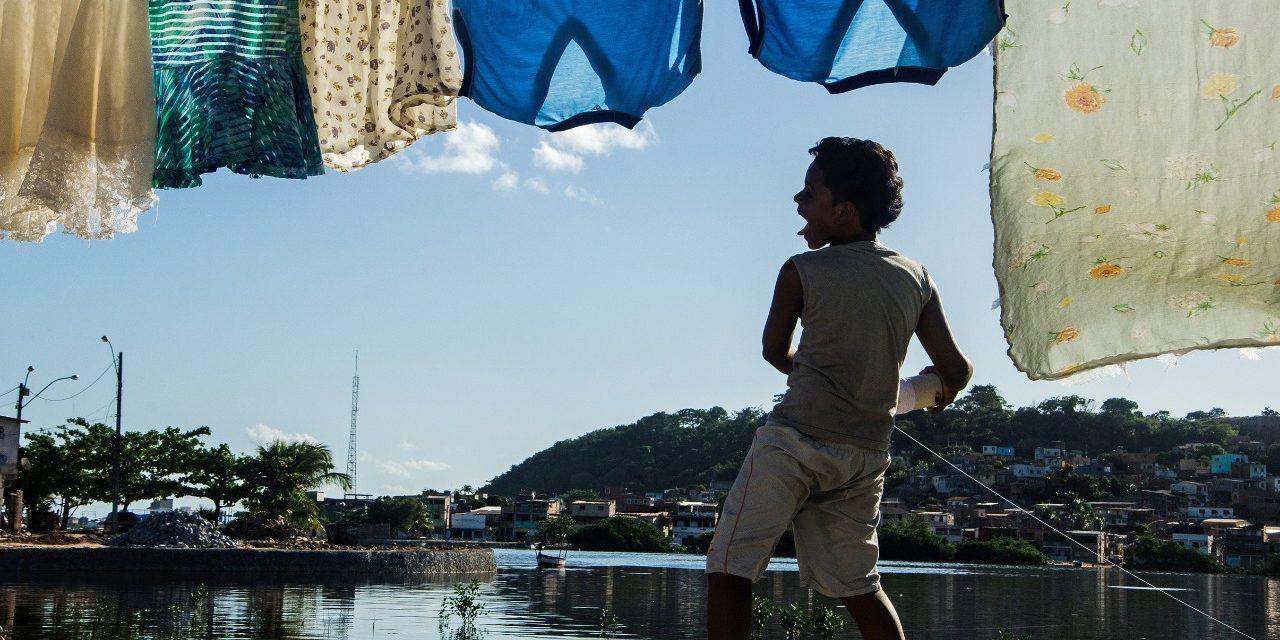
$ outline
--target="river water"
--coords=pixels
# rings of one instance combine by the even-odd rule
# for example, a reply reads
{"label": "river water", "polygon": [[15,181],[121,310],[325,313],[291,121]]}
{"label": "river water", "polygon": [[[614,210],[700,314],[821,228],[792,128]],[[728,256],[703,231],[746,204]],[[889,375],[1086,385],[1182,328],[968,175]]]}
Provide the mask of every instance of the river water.
{"label": "river water", "polygon": [[[600,638],[602,611],[618,621],[613,638],[691,639],[703,637],[706,584],[700,555],[571,552],[565,571],[537,570],[532,550],[497,550],[498,572],[480,577],[479,600],[487,610],[476,619],[476,635],[461,633],[456,616],[451,627],[440,629],[438,613],[460,580],[433,579],[405,582],[345,581],[299,584],[270,584],[220,581],[156,583],[133,577],[92,576],[32,581],[0,576],[0,621],[11,640],[154,639],[338,640],[488,638]],[[882,562],[883,584],[899,610],[909,639],[991,640],[1003,628],[1040,640],[1101,639],[1150,640],[1280,638],[1280,580],[1255,577],[1144,573],[1142,577],[1165,590],[1153,590],[1115,569],[1032,568]],[[794,560],[776,560],[755,590],[777,604],[838,605],[801,586]],[[783,638],[783,631],[775,621],[764,637]],[[837,637],[859,638],[850,621]],[[1203,614],[1211,615],[1244,633],[1234,632]],[[1198,613],[1170,595],[1205,613]]]}

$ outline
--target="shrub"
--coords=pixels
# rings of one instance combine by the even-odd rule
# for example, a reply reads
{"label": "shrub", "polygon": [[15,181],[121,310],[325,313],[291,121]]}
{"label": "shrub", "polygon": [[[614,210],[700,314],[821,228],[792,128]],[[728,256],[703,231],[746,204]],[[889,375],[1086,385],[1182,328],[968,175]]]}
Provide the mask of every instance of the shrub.
{"label": "shrub", "polygon": [[285,521],[284,517],[263,512],[250,513],[242,512],[225,527],[224,534],[231,538],[241,540],[273,540],[282,541],[305,535],[305,531],[292,526]]}
{"label": "shrub", "polygon": [[880,554],[880,559],[928,562],[948,562],[956,555],[956,545],[934,534],[928,522],[919,518],[909,517],[901,520],[883,523],[878,530]]}
{"label": "shrub", "polygon": [[695,537],[688,546],[686,544],[686,551],[704,554],[707,553],[714,535],[714,531],[707,531]]}
{"label": "shrub", "polygon": [[1147,535],[1141,535],[1132,549],[1129,560],[1126,564],[1127,568],[1138,569],[1214,573],[1220,573],[1227,570],[1217,559],[1194,550],[1185,548],[1179,544],[1170,540],[1163,540]]}
{"label": "shrub", "polygon": [[1047,556],[1033,545],[1023,540],[1003,537],[981,541],[965,541],[956,545],[955,562],[972,563],[1020,565],[1042,565],[1048,562]]}
{"label": "shrub", "polygon": [[670,542],[657,528],[647,522],[635,518],[621,517],[611,517],[600,522],[588,525],[570,534],[569,539],[574,548],[585,550],[616,551],[667,551]]}

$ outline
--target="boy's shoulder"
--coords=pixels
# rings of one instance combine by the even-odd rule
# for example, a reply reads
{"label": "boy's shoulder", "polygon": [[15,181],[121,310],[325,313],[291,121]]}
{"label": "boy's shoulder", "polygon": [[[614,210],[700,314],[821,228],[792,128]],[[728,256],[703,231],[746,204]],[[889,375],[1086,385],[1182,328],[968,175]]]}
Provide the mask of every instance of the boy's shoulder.
{"label": "boy's shoulder", "polygon": [[850,258],[870,261],[881,260],[922,266],[920,262],[887,246],[875,241],[869,242],[858,242],[836,245],[829,245],[820,249],[805,252],[792,256],[791,260],[810,261],[837,260]]}

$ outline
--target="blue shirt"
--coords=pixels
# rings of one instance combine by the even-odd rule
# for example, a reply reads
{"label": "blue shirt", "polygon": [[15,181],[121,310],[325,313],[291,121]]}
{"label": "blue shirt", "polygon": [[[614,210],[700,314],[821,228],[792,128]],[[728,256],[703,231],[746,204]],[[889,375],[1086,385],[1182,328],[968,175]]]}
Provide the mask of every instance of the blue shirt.
{"label": "blue shirt", "polygon": [[895,82],[935,83],[948,68],[959,65],[978,54],[1003,26],[1002,0],[740,0],[741,13],[751,43],[749,51],[768,69],[791,79],[821,83],[833,94],[873,84]]}
{"label": "blue shirt", "polygon": [[555,131],[598,122],[615,122],[632,128],[649,108],[663,104],[680,94],[700,70],[702,0],[454,0],[455,29],[464,53],[464,78],[461,93],[483,108],[505,118]]}

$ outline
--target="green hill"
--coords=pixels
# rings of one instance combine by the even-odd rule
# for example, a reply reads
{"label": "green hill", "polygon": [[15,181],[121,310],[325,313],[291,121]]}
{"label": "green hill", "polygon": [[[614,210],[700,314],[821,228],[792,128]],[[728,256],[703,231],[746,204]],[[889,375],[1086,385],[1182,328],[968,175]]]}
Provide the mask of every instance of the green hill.
{"label": "green hill", "polygon": [[597,430],[576,438],[563,440],[523,461],[491,480],[482,490],[500,495],[515,496],[522,490],[532,490],[542,494],[557,494],[573,489],[600,491],[609,486],[625,487],[632,492],[656,491],[678,486],[708,485],[712,480],[732,480],[745,456],[755,429],[763,424],[765,415],[760,409],[750,408],[731,414],[718,406],[708,409],[686,409],[673,413],[659,413],[644,417],[632,424]]}
{"label": "green hill", "polygon": [[[1019,456],[1030,457],[1036,448],[1058,441],[1093,456],[1107,457],[1117,450],[1163,452],[1160,462],[1174,465],[1182,454],[1172,450],[1183,443],[1201,443],[1200,456],[1225,450],[1229,438],[1243,432],[1269,446],[1253,456],[1273,469],[1280,469],[1280,414],[1267,408],[1261,416],[1232,418],[1219,408],[1192,412],[1180,419],[1164,411],[1143,414],[1136,403],[1123,398],[1111,398],[1099,403],[1074,395],[1050,398],[1033,406],[1014,408],[990,385],[974,385],[941,415],[917,411],[899,417],[897,424],[935,450],[979,449],[984,445],[1013,446]],[[713,480],[732,480],[746,453],[755,429],[764,423],[765,412],[753,407],[732,414],[719,407],[652,414],[631,424],[602,429],[562,441],[534,455],[491,480],[482,490],[511,497],[526,489],[550,495],[576,489],[600,492],[608,486],[625,487],[633,493],[710,484]],[[932,461],[907,440],[895,436],[895,448],[911,458]]]}

